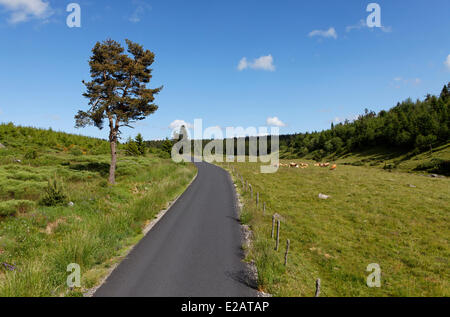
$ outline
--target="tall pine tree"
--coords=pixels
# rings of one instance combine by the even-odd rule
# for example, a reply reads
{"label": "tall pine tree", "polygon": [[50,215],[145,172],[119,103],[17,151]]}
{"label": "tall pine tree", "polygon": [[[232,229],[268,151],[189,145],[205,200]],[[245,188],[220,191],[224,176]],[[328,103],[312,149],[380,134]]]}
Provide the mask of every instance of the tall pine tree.
{"label": "tall pine tree", "polygon": [[140,133],[136,136],[135,141],[135,142],[137,146],[138,150],[140,154],[141,155],[145,155],[146,150],[146,146],[143,138],[141,134]]}
{"label": "tall pine tree", "polygon": [[146,87],[150,83],[152,69],[150,67],[154,61],[154,53],[148,50],[144,50],[141,45],[125,40],[128,47],[127,53],[118,42],[109,39],[101,43],[97,42],[92,51],[92,55],[89,62],[91,78],[90,82],[83,81],[87,91],[82,95],[89,99],[89,109],[85,111],[79,111],[75,118],[77,128],[92,125],[102,129],[106,121],[109,127],[109,138],[111,154],[111,161],[109,175],[109,183],[114,184],[117,159],[117,143],[122,127],[130,127],[134,122],[144,119],[157,110],[158,106],[153,103],[156,95],[161,91],[162,87],[153,89]]}

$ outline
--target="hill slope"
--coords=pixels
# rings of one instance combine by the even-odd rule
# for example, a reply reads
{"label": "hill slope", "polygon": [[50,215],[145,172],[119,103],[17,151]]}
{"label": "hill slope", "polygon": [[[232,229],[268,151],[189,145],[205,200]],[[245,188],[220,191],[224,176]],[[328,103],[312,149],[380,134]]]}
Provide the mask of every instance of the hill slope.
{"label": "hill slope", "polygon": [[[121,254],[125,248],[141,237],[143,226],[173,199],[183,191],[195,174],[195,167],[190,164],[176,164],[169,160],[150,154],[138,157],[128,157],[120,155],[117,172],[117,186],[107,186],[106,178],[109,167],[109,146],[106,141],[47,130],[19,127],[3,123],[0,127],[0,141],[5,147],[0,150],[0,296],[38,296],[81,295],[86,289],[94,286],[105,273],[115,257]],[[66,270],[69,263],[80,264],[82,273],[81,288],[69,290],[66,284],[68,274]]]}
{"label": "hill slope", "polygon": [[[292,158],[305,157],[319,161],[324,159],[333,160],[340,159],[350,156],[364,157],[368,155],[383,165],[394,158],[394,167],[398,166],[400,162],[413,159],[423,160],[425,156],[419,154],[431,152],[430,161],[416,162],[419,164],[408,164],[409,169],[433,170],[446,175],[450,175],[450,165],[447,148],[450,141],[450,82],[442,90],[439,96],[428,95],[424,100],[414,101],[407,99],[389,110],[377,113],[367,110],[354,121],[347,121],[335,125],[332,123],[330,129],[319,132],[304,133],[280,136],[282,158]],[[369,158],[367,163],[374,163]]]}

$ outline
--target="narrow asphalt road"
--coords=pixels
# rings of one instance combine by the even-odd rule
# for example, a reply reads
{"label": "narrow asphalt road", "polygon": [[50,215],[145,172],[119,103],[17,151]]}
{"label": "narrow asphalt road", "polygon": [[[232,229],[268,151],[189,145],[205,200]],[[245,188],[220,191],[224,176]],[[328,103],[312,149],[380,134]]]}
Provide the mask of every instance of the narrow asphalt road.
{"label": "narrow asphalt road", "polygon": [[156,296],[195,297],[203,296],[226,297],[256,296],[255,283],[249,276],[247,266],[243,263],[242,236],[235,201],[234,187],[227,172],[216,166],[204,162],[197,163],[198,175],[196,179],[165,215],[136,246],[127,257],[112,273],[93,296],[99,297],[130,296]]}

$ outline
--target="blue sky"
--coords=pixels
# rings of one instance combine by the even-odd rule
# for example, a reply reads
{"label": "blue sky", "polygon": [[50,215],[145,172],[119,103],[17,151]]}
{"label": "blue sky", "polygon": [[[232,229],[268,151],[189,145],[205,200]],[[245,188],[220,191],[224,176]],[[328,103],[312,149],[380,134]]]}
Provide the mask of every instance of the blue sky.
{"label": "blue sky", "polygon": [[124,129],[124,137],[141,132],[146,139],[158,139],[170,136],[170,124],[179,119],[191,124],[195,118],[202,118],[205,126],[262,126],[268,124],[281,125],[280,134],[326,129],[331,122],[353,117],[368,108],[376,111],[389,108],[408,97],[421,99],[428,93],[438,94],[443,85],[450,80],[450,0],[418,1],[377,1],[381,8],[381,22],[384,28],[369,28],[363,23],[369,14],[365,9],[371,1],[348,0],[330,1],[184,0],[144,1],[102,0],[76,1],[81,7],[82,28],[68,28],[66,24],[66,6],[73,1],[51,0],[0,0],[0,79],[1,83],[0,122],[13,122],[21,125],[42,127],[107,138],[107,132],[93,128],[75,129],[73,116],[78,110],[87,108],[87,102],[82,96],[84,89],[81,80],[89,80],[88,59],[95,42],[111,38],[123,42],[126,37],[142,44],[156,54],[152,86],[166,86],[157,98],[159,110],[145,121],[139,122],[134,130]]}

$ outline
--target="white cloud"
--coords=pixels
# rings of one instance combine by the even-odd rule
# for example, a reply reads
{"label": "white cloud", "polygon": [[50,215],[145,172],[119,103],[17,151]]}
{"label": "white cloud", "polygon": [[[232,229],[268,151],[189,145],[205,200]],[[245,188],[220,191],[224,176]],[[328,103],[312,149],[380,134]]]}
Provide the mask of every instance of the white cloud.
{"label": "white cloud", "polygon": [[446,59],[444,63],[444,65],[448,68],[446,69],[450,70],[450,54],[449,54]]}
{"label": "white cloud", "polygon": [[243,57],[240,61],[238,65],[238,70],[241,71],[247,68],[248,68],[249,65],[246,57]]}
{"label": "white cloud", "polygon": [[349,32],[355,29],[355,30],[365,28],[363,27],[367,27],[367,23],[362,18],[357,24],[348,26],[346,28],[346,32]]}
{"label": "white cloud", "polygon": [[171,124],[170,122],[169,128],[173,130],[177,129],[178,131],[183,125],[188,129],[193,127],[192,124],[188,123],[187,122],[183,120],[177,119],[178,120],[174,120]]}
{"label": "white cloud", "polygon": [[177,119],[170,123],[169,128],[169,129],[173,130],[171,132],[171,137],[177,137],[178,133],[179,133],[182,126],[186,126],[185,127],[189,137],[191,133],[190,133],[189,129],[193,129],[193,125],[183,120]]}
{"label": "white cloud", "polygon": [[264,70],[273,71],[275,70],[275,66],[273,64],[273,57],[270,55],[266,56],[263,56],[256,59],[250,67],[254,69],[260,69]]}
{"label": "white cloud", "polygon": [[6,7],[6,10],[10,12],[9,22],[14,24],[27,21],[31,18],[44,19],[50,16],[52,13],[49,2],[42,0],[0,0],[0,6]]}
{"label": "white cloud", "polygon": [[392,27],[390,26],[381,26],[381,30],[386,33],[391,33],[392,31]]}
{"label": "white cloud", "polygon": [[283,127],[287,125],[281,121],[278,117],[268,117],[266,121],[266,123],[268,126],[272,126]]}
{"label": "white cloud", "polygon": [[401,88],[401,84],[405,86],[410,85],[418,85],[422,83],[422,80],[419,78],[415,78],[407,79],[400,77],[396,77],[392,80],[394,80],[393,86],[396,88]]}
{"label": "white cloud", "polygon": [[340,123],[345,123],[343,122],[347,121],[351,122],[358,119],[358,115],[352,115],[354,116],[344,117],[336,117],[331,121],[337,124]]}
{"label": "white cloud", "polygon": [[130,22],[134,23],[138,23],[140,22],[142,17],[146,12],[147,11],[152,9],[152,8],[149,4],[144,1],[140,0],[134,0],[133,3],[133,4],[135,7],[134,11],[128,19]]}
{"label": "white cloud", "polygon": [[129,21],[133,23],[137,23],[141,21],[141,16],[143,12],[143,11],[142,7],[137,7],[130,17],[129,16]]}
{"label": "white cloud", "polygon": [[328,38],[332,38],[337,39],[337,33],[334,27],[331,27],[327,30],[315,30],[311,31],[308,35],[310,37],[318,36]]}
{"label": "white cloud", "polygon": [[[359,29],[369,28],[366,21],[362,19],[357,23],[358,24],[347,26],[346,28],[346,32],[349,32],[353,30],[361,30]],[[391,33],[392,31],[392,27],[390,26],[383,26],[379,27],[374,27],[369,29],[378,29],[378,28],[382,31],[386,33]]]}
{"label": "white cloud", "polygon": [[256,70],[275,71],[275,67],[273,63],[273,58],[270,54],[266,56],[262,56],[253,60],[253,62],[248,62],[247,58],[243,57],[240,61],[237,68],[240,71],[250,68]]}

